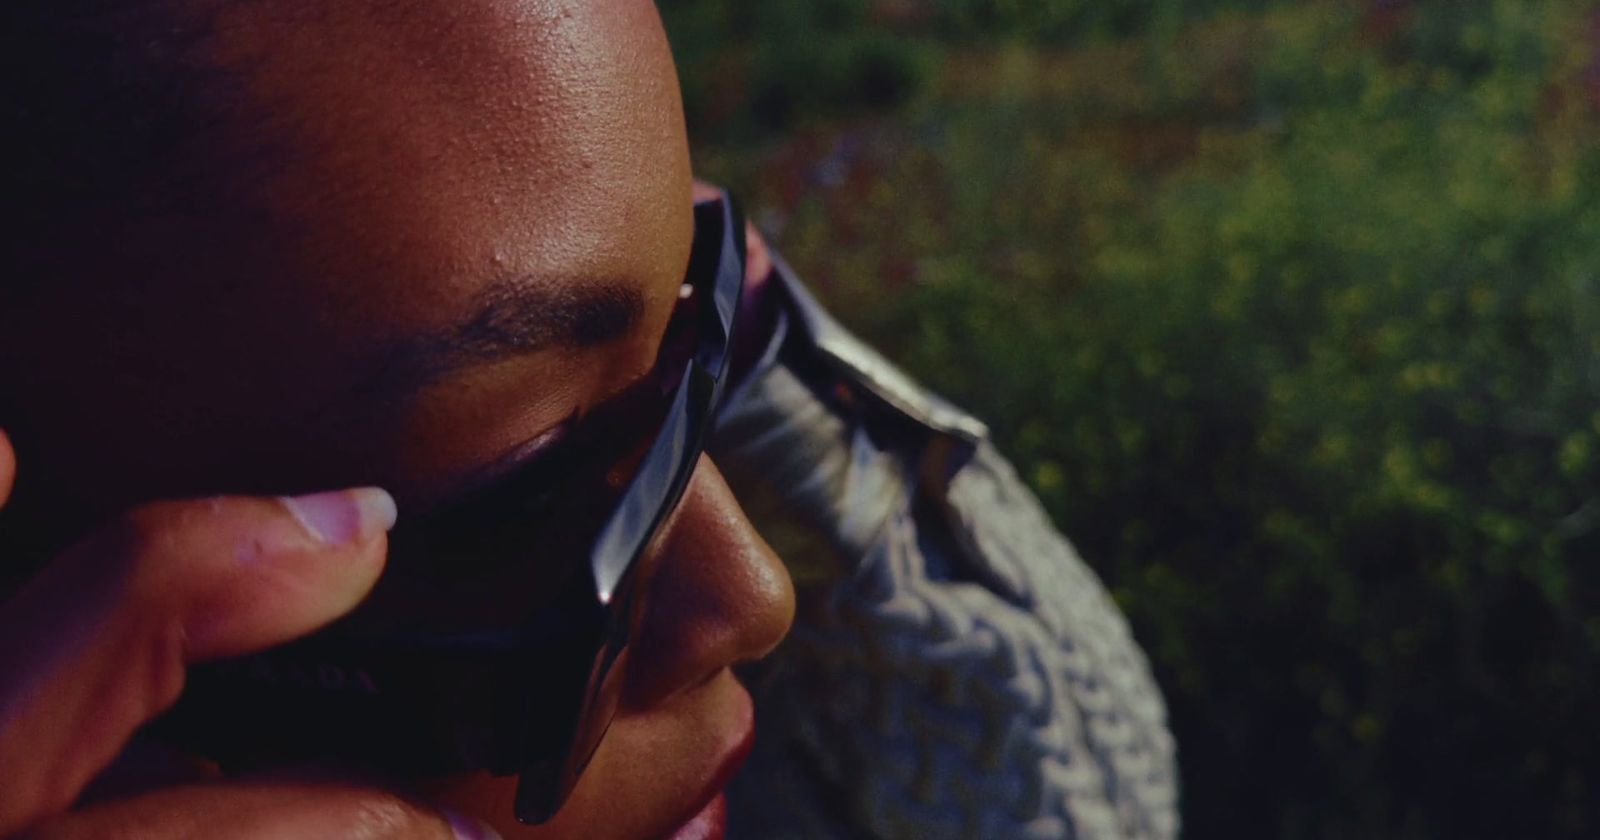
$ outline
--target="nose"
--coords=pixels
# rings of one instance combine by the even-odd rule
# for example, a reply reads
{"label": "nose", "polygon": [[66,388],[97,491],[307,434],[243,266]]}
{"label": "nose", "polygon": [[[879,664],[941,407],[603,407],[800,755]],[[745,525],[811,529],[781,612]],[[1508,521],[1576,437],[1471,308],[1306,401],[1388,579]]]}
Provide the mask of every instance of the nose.
{"label": "nose", "polygon": [[673,695],[699,684],[732,665],[761,658],[780,642],[792,623],[795,607],[794,588],[786,569],[752,525],[710,459],[702,456],[682,499],[646,561],[652,565],[642,612],[632,643],[629,667],[621,701],[624,708],[639,710],[655,707]]}

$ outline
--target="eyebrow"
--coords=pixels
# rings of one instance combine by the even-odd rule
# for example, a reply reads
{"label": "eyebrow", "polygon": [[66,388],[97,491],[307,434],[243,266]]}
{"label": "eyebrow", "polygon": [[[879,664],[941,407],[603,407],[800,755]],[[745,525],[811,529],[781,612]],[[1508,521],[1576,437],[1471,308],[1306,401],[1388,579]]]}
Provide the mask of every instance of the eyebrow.
{"label": "eyebrow", "polygon": [[390,398],[407,397],[454,372],[478,365],[559,348],[583,349],[625,337],[642,319],[646,302],[637,284],[609,278],[571,278],[558,282],[529,278],[505,278],[492,283],[475,296],[471,314],[453,326],[400,339],[383,349],[373,370],[357,389],[359,393]]}

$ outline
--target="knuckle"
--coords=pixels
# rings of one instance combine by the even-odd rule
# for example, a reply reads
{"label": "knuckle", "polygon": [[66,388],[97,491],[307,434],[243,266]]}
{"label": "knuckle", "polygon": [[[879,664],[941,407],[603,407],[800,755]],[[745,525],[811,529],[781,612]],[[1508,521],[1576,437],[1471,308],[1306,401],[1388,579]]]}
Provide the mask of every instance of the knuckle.
{"label": "knuckle", "polygon": [[172,603],[197,583],[196,564],[204,563],[203,552],[187,550],[199,520],[212,515],[206,502],[164,502],[141,505],[104,524],[89,537],[69,551],[66,559],[83,573],[85,585],[119,602],[145,604],[141,609]]}
{"label": "knuckle", "polygon": [[111,525],[110,534],[114,545],[124,553],[132,555],[152,553],[171,547],[175,531],[189,524],[193,518],[186,504],[174,502],[155,502],[133,508]]}
{"label": "knuckle", "polygon": [[137,564],[148,558],[161,557],[164,563],[172,563],[183,559],[189,554],[181,549],[197,531],[204,529],[221,519],[225,506],[219,497],[187,501],[161,501],[144,504],[130,510],[104,528],[93,541],[95,550]]}
{"label": "knuckle", "polygon": [[62,560],[90,572],[85,578],[85,583],[111,593],[126,593],[129,588],[136,585],[140,567],[146,564],[141,559],[156,553],[162,534],[152,518],[131,512],[104,524],[85,540],[69,550]]}
{"label": "knuckle", "polygon": [[150,508],[140,508],[112,521],[103,527],[78,551],[84,561],[106,573],[105,582],[118,584],[121,590],[137,587],[140,579],[150,574],[149,566],[151,558],[158,556],[170,547],[171,536],[164,524],[165,518]]}

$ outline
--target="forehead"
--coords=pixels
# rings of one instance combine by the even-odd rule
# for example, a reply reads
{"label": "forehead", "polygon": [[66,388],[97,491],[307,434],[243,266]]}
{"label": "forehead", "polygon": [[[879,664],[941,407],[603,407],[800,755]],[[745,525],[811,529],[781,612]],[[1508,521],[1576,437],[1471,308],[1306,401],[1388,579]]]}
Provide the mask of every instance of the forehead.
{"label": "forehead", "polygon": [[[447,0],[217,3],[206,2],[206,61],[236,80],[229,118],[273,151],[272,176],[253,188],[243,225],[200,219],[166,220],[129,237],[158,277],[131,299],[105,301],[106,314],[74,317],[82,302],[65,300],[30,339],[51,354],[53,367],[31,380],[30,410],[41,456],[61,478],[117,496],[293,488],[317,483],[380,482],[402,492],[499,456],[623,386],[648,368],[676,296],[691,238],[687,152],[671,60],[652,3],[629,0],[578,3]],[[575,333],[579,339],[432,371],[417,399],[399,402],[377,397],[367,386],[390,347],[415,346],[474,326],[494,331],[527,321],[515,300],[574,302],[628,328]],[[114,428],[85,433],[107,414],[119,418]]]}
{"label": "forehead", "polygon": [[[230,5],[219,18],[214,48],[219,64],[241,68],[261,123],[284,137],[296,161],[264,196],[277,216],[295,221],[309,235],[304,244],[325,261],[356,263],[362,273],[379,270],[439,295],[458,294],[457,281],[473,287],[482,274],[512,271],[530,276],[629,276],[676,261],[681,256],[627,246],[683,237],[687,165],[674,73],[653,7],[649,2],[513,2],[509,0],[423,0],[376,2],[321,3],[309,17],[284,19],[267,3]],[[417,294],[419,310],[436,304]],[[640,265],[651,256],[663,265]]]}

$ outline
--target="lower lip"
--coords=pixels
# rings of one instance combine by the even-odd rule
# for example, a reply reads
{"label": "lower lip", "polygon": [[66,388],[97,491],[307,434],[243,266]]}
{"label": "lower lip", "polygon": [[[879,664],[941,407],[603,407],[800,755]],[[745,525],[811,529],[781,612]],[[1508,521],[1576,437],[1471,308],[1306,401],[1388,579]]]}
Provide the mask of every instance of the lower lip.
{"label": "lower lip", "polygon": [[727,809],[725,795],[719,792],[694,816],[670,836],[667,840],[722,840],[725,836],[727,817]]}

